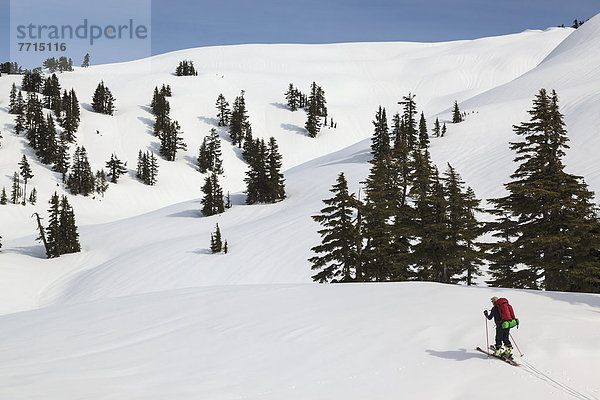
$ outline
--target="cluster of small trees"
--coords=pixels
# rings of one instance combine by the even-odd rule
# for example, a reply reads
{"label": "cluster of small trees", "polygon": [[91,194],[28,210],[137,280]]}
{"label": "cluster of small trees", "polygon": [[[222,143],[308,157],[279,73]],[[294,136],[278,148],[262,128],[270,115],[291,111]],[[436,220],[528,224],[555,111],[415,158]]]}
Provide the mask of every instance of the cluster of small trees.
{"label": "cluster of small trees", "polygon": [[[308,132],[310,137],[316,137],[322,126],[328,126],[325,93],[323,89],[314,82],[311,84],[310,95],[307,96],[301,92],[290,83],[287,91],[285,95],[287,101],[287,105],[291,111],[295,111],[299,109],[304,109],[307,114],[307,120],[305,124],[305,128]],[[338,126],[331,119],[330,127]]]}
{"label": "cluster of small trees", "polygon": [[332,191],[336,196],[323,201],[328,205],[314,219],[325,227],[318,232],[323,236],[322,244],[313,248],[317,255],[311,258],[313,270],[319,270],[312,278],[320,282],[347,281],[398,281],[411,279],[436,281],[448,283],[462,281],[470,284],[477,273],[480,260],[475,249],[478,225],[474,215],[479,203],[471,189],[465,188],[459,174],[449,165],[442,177],[431,161],[428,149],[429,141],[425,124],[417,124],[417,112],[413,94],[408,94],[401,103],[404,108],[403,115],[397,113],[393,119],[393,130],[389,130],[385,109],[379,108],[374,121],[375,131],[373,135],[371,169],[365,182],[366,196],[364,201],[349,193],[345,177],[341,173]]}
{"label": "cluster of small trees", "polygon": [[[73,71],[73,63],[72,59],[62,56],[57,59],[53,57],[46,59],[43,63],[43,67],[48,69],[51,74],[57,71],[61,72],[68,71]],[[89,57],[88,62],[89,64]]]}
{"label": "cluster of small trees", "polygon": [[[77,97],[74,90],[60,94],[61,89],[56,75],[53,75],[44,81],[43,86],[37,86],[43,93],[43,102],[39,97],[37,92],[27,92],[27,100],[23,99],[22,91],[17,91],[16,84],[12,86],[9,98],[9,112],[16,115],[15,120],[15,133],[20,134],[24,132],[30,145],[35,151],[41,162],[47,165],[52,165],[54,170],[63,174],[63,182],[68,169],[68,144],[75,141],[75,134],[79,126],[80,118],[80,111]],[[57,135],[55,120],[51,112],[44,115],[44,107],[53,109],[59,124],[63,129],[61,133]],[[22,80],[27,80],[27,74]]]}
{"label": "cluster of small trees", "polygon": [[228,253],[228,244],[226,240],[223,240],[220,229],[218,223],[216,225],[216,231],[213,233],[211,233],[210,244],[211,253],[215,254],[221,252]]}
{"label": "cluster of small trees", "polygon": [[199,151],[199,156],[197,160],[198,164],[198,170],[202,173],[207,173],[204,184],[202,187],[203,199],[201,200],[202,208],[202,215],[209,216],[221,213],[231,204],[225,204],[223,197],[223,191],[218,180],[218,176],[224,173],[221,156],[222,156],[220,138],[216,129],[212,128],[209,135],[205,137]]}
{"label": "cluster of small trees", "polygon": [[283,174],[281,172],[281,157],[277,143],[274,137],[271,137],[267,145],[263,139],[255,139],[247,140],[244,147],[243,156],[249,166],[245,180],[247,187],[246,194],[247,192],[246,204],[262,203],[274,203],[285,199],[285,187]]}
{"label": "cluster of small trees", "polygon": [[140,150],[138,154],[138,157],[136,173],[136,177],[141,180],[144,184],[149,185],[155,185],[157,181],[158,169],[158,164],[156,156],[150,151],[143,152]]}
{"label": "cluster of small trees", "polygon": [[[46,229],[47,239],[43,236],[43,231],[40,227],[40,239],[44,241],[46,249],[46,254],[48,258],[54,258],[64,254],[74,253],[81,251],[81,247],[73,210],[64,194],[60,199],[55,191],[49,202],[50,203],[48,227]],[[38,222],[41,228],[41,223]]]}
{"label": "cluster of small trees", "polygon": [[[472,284],[485,258],[490,264],[490,285],[537,289],[600,292],[600,224],[597,207],[592,202],[593,196],[581,177],[567,174],[561,161],[567,139],[556,93],[548,94],[543,88],[535,98],[530,121],[513,127],[522,140],[510,144],[520,165],[505,186],[509,193],[506,197],[488,200],[496,207],[486,211],[496,216],[496,220],[486,224],[479,223],[475,216],[482,211],[472,189],[466,188],[457,172],[449,165],[443,176],[439,175],[423,142],[410,140],[410,112],[411,95],[404,99],[403,129],[388,136],[384,110],[380,109],[376,117],[372,148],[371,172],[365,182],[367,198],[362,202],[349,192],[345,177],[341,173],[332,189],[334,197],[323,201],[327,206],[314,219],[321,224],[322,243],[312,249],[317,254],[309,260],[317,272],[312,278],[318,282],[363,281],[426,280],[448,283],[461,282]],[[489,231],[499,240],[493,243],[477,243],[478,236]]]}
{"label": "cluster of small trees", "polygon": [[[582,26],[586,21],[584,20],[573,19],[573,25],[572,23],[571,27],[576,29]],[[564,28],[566,26],[563,24],[558,27],[560,27]]]}
{"label": "cluster of small trees", "polygon": [[454,104],[452,122],[455,123],[459,123],[463,121],[464,119],[463,113],[462,115],[461,113],[457,102],[456,100]]}
{"label": "cluster of small trees", "polygon": [[19,66],[17,62],[3,62],[5,63],[0,63],[0,76],[3,74],[22,74],[26,71],[20,66]]}
{"label": "cluster of small trees", "polygon": [[37,191],[34,187],[30,193],[28,198],[27,195],[27,184],[30,179],[34,177],[30,164],[25,155],[24,154],[19,164],[19,171],[14,172],[12,180],[12,187],[10,195],[10,200],[6,192],[6,188],[3,186],[0,196],[0,205],[6,205],[9,201],[13,204],[19,204],[26,205],[28,199],[31,204],[35,204],[37,200]]}
{"label": "cluster of small trees", "polygon": [[170,105],[167,99],[171,94],[171,90],[169,86],[163,85],[160,91],[156,86],[151,104],[151,108],[152,112],[155,116],[154,133],[159,139],[161,143],[160,149],[160,153],[167,161],[174,161],[178,150],[186,150],[187,148],[181,135],[181,128],[178,121],[170,119]]}
{"label": "cluster of small trees", "polygon": [[229,134],[233,145],[237,145],[238,147],[242,147],[244,142],[252,139],[252,130],[247,112],[245,100],[245,92],[242,90],[240,94],[234,101],[230,115],[229,121]]}
{"label": "cluster of small trees", "polygon": [[204,138],[199,151],[199,155],[197,160],[199,172],[204,173],[210,172],[211,173],[215,173],[220,175],[224,173],[222,163],[221,155],[222,155],[220,139],[216,129],[212,128],[209,135]]}
{"label": "cluster of small trees", "polygon": [[199,74],[198,73],[194,67],[193,62],[188,60],[184,60],[179,63],[179,64],[176,69],[175,74],[178,76],[196,76]]}
{"label": "cluster of small trees", "polygon": [[[285,189],[283,175],[281,171],[281,157],[275,138],[271,137],[268,146],[263,139],[254,139],[245,106],[244,91],[235,100],[232,111],[229,110],[227,101],[221,93],[216,102],[219,126],[229,126],[229,133],[233,144],[243,147],[242,156],[249,166],[245,180],[247,187],[246,204],[261,203],[273,203],[285,199]],[[212,128],[209,135],[205,137],[201,146],[198,159],[198,170],[203,173],[208,173],[202,191],[204,195],[202,202],[202,213],[206,216],[220,213],[230,206],[229,195],[226,204],[223,199],[223,191],[218,182],[218,176],[223,173],[220,138],[216,129]]]}
{"label": "cluster of small trees", "polygon": [[94,93],[92,101],[92,107],[94,111],[100,113],[109,115],[113,115],[115,108],[115,104],[114,106],[115,99],[110,90],[107,86],[105,86],[102,80],[97,87]]}

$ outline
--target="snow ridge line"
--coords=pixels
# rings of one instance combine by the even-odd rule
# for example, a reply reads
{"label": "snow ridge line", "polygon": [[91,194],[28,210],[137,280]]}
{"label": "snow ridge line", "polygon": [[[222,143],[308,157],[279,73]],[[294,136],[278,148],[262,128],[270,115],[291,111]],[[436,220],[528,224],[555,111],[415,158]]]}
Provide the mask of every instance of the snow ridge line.
{"label": "snow ridge line", "polygon": [[592,394],[586,395],[571,387],[565,384],[558,381],[547,374],[541,371],[536,367],[529,361],[524,359],[520,360],[521,364],[527,372],[528,372],[533,376],[570,395],[578,399],[583,400],[600,400]]}

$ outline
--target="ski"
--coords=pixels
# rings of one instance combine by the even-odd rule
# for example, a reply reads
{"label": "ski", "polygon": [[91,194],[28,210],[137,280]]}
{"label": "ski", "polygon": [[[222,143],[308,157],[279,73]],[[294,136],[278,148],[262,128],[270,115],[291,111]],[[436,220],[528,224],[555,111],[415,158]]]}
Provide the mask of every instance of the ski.
{"label": "ski", "polygon": [[479,347],[477,347],[476,350],[495,358],[503,361],[511,365],[516,367],[520,367],[520,364],[515,361],[512,359],[507,358],[500,356],[499,357],[494,355],[493,353],[489,353]]}

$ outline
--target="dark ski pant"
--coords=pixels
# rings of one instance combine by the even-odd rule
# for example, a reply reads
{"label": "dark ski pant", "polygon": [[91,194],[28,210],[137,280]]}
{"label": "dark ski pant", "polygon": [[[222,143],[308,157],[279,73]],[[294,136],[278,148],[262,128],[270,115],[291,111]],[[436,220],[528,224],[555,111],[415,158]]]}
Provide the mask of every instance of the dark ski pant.
{"label": "dark ski pant", "polygon": [[504,342],[505,347],[510,348],[512,348],[512,345],[509,339],[510,329],[511,328],[502,328],[501,326],[497,326],[496,328],[495,345],[496,349],[500,348]]}

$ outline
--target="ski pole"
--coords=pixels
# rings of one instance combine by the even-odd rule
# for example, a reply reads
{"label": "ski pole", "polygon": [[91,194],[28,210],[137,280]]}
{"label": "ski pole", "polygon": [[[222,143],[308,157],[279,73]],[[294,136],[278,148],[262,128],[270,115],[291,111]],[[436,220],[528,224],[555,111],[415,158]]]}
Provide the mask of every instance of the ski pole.
{"label": "ski pole", "polygon": [[489,347],[489,339],[488,328],[487,317],[485,317],[486,335],[486,350],[488,358],[490,356]]}
{"label": "ski pole", "polygon": [[524,354],[521,352],[513,336],[509,333],[511,339],[514,343],[516,347],[520,354],[520,357],[523,357]]}

